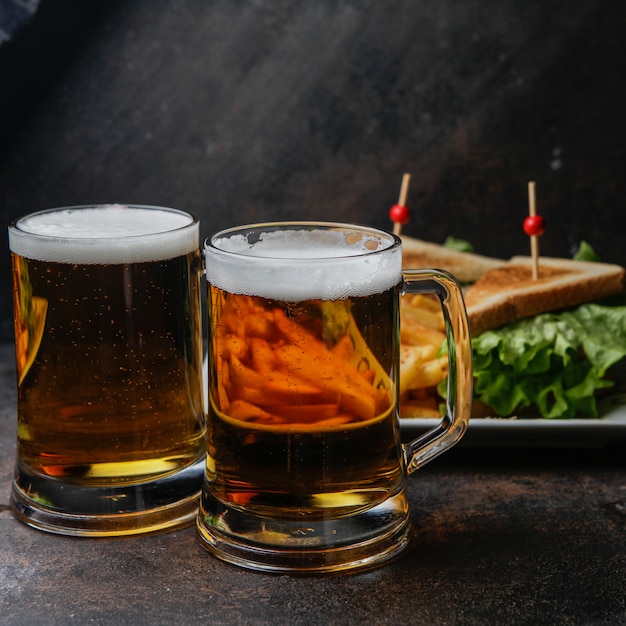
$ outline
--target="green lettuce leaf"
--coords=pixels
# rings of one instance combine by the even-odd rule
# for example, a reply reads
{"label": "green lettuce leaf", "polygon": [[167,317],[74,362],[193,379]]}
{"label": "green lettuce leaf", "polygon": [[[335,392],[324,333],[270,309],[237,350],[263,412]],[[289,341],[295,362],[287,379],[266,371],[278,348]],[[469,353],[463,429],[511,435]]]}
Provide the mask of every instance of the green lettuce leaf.
{"label": "green lettuce leaf", "polygon": [[596,262],[600,260],[594,249],[589,243],[584,240],[580,242],[578,249],[573,256],[573,260]]}
{"label": "green lettuce leaf", "polygon": [[473,245],[467,241],[463,239],[448,236],[445,241],[443,245],[447,248],[458,251],[465,252],[473,253],[474,249]]}
{"label": "green lettuce leaf", "polygon": [[610,367],[626,356],[626,306],[607,306],[596,304],[585,304],[574,310],[558,314],[546,313],[498,329],[485,332],[472,340],[475,382],[474,397],[490,406],[501,416],[509,416],[529,407],[535,407],[543,418],[598,417],[595,391],[613,385],[605,376]]}

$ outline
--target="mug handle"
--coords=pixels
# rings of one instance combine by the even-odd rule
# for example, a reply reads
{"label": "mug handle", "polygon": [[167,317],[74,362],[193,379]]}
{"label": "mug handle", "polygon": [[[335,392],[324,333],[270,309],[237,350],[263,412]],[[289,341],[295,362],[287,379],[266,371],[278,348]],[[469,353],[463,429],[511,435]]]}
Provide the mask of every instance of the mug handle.
{"label": "mug handle", "polygon": [[472,403],[473,382],[471,341],[468,320],[460,285],[451,274],[442,270],[428,269],[402,270],[401,294],[433,293],[437,296],[442,306],[448,350],[449,365],[445,411],[445,415],[439,424],[409,443],[402,444],[407,474],[410,474],[456,444],[464,434],[468,427]]}

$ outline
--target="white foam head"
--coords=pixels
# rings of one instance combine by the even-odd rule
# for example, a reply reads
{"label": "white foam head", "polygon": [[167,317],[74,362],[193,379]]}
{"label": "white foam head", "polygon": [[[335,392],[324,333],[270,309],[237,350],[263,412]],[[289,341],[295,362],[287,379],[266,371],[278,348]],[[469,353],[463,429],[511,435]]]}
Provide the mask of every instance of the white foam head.
{"label": "white foam head", "polygon": [[291,301],[314,299],[334,300],[357,296],[365,296],[381,292],[396,285],[401,279],[401,248],[397,239],[387,233],[363,227],[334,224],[315,224],[303,225],[294,223],[281,226],[277,231],[274,225],[251,226],[217,233],[205,246],[207,278],[210,283],[228,292]]}
{"label": "white foam head", "polygon": [[27,258],[48,261],[77,264],[120,264],[163,260],[183,255],[199,248],[199,226],[197,220],[185,212],[161,207],[132,206],[113,204],[83,207],[70,207],[34,213],[18,220],[9,229],[9,245],[12,252]]}

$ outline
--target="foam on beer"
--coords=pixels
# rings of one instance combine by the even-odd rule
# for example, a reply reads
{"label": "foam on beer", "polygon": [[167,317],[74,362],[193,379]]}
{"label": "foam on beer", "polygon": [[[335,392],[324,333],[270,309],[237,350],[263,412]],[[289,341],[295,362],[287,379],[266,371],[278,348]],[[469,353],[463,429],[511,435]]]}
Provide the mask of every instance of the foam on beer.
{"label": "foam on beer", "polygon": [[[346,232],[321,230],[292,230],[264,233],[257,242],[251,243],[242,235],[213,238],[213,248],[207,252],[207,278],[211,284],[226,291],[243,295],[253,295],[292,302],[313,299],[333,300],[379,293],[396,285],[401,279],[401,250],[399,246],[385,254],[376,253],[393,245],[392,237],[382,239],[368,236],[352,244],[346,243]],[[254,263],[245,257],[255,257]]]}
{"label": "foam on beer", "polygon": [[9,231],[10,250],[21,256],[42,261],[83,264],[107,264],[136,263],[169,259],[188,253],[199,248],[199,229],[191,216],[183,212],[155,207],[131,207],[116,204],[88,207],[66,208],[32,214],[21,219]]}

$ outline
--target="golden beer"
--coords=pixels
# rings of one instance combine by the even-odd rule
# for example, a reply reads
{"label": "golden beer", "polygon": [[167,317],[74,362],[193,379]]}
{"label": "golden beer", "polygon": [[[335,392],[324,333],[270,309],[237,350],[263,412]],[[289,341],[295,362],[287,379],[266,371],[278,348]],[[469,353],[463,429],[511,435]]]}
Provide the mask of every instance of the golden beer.
{"label": "golden beer", "polygon": [[193,517],[201,477],[205,427],[202,406],[202,370],[199,280],[201,266],[197,222],[188,214],[171,210],[142,207],[107,206],[44,212],[18,221],[11,232],[18,399],[18,438],[16,475],[13,493],[14,511],[27,522],[53,532],[99,535],[142,532],[180,525]]}
{"label": "golden beer", "polygon": [[257,569],[313,571],[350,568],[395,553],[405,545],[410,521],[403,487],[404,462],[397,417],[398,327],[401,255],[393,237],[367,229],[299,227],[275,231],[268,225],[215,236],[205,249],[209,297],[209,407],[207,419],[207,467],[198,520],[199,535],[204,546],[222,558]]}
{"label": "golden beer", "polygon": [[[370,228],[345,224],[288,222],[251,225],[222,231],[205,242],[206,273],[209,286],[208,404],[206,470],[197,522],[200,544],[219,558],[241,566],[263,571],[308,573],[341,571],[373,567],[398,555],[410,543],[411,523],[405,491],[406,477],[457,443],[467,428],[471,406],[472,376],[470,335],[460,285],[450,274],[436,270],[402,270],[401,240],[394,235]],[[412,442],[401,442],[398,418],[400,295],[432,292],[441,304],[445,324],[449,370],[445,416]]]}
{"label": "golden beer", "polygon": [[212,359],[207,461],[209,490],[220,502],[282,519],[323,520],[329,516],[347,515],[381,503],[398,487],[403,476],[395,410],[395,387],[390,383],[396,366],[393,328],[397,328],[397,294],[395,286],[381,293],[335,301],[311,300],[292,302],[229,293],[212,286],[210,290],[211,348]]}

